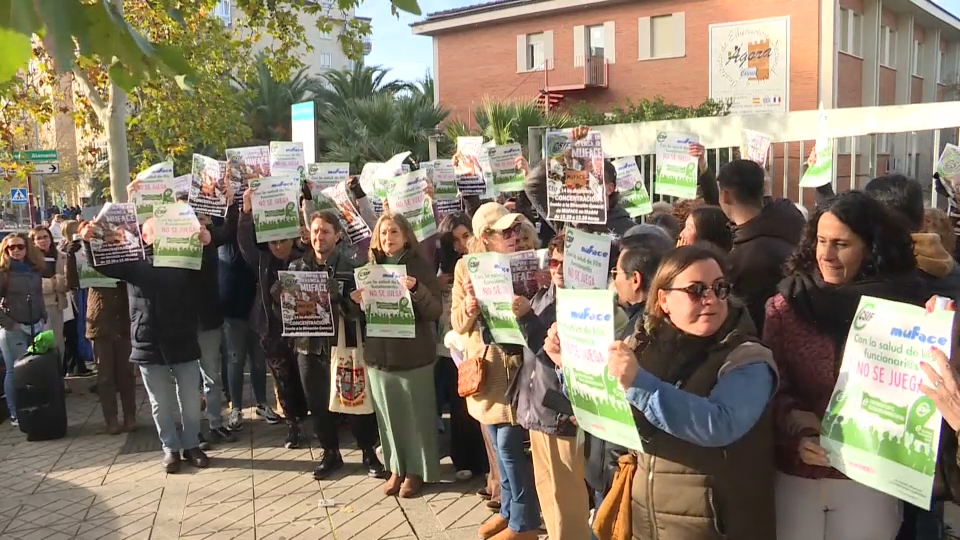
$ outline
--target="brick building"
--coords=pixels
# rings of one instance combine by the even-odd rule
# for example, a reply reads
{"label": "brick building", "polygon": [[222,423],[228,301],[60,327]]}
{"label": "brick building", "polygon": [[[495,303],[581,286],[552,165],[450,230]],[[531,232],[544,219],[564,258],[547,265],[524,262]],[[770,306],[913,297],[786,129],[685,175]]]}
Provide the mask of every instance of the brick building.
{"label": "brick building", "polygon": [[747,3],[728,0],[498,0],[463,8],[434,13],[412,26],[414,34],[432,36],[437,98],[457,116],[465,117],[484,96],[503,98],[537,98],[555,107],[584,101],[602,108],[622,103],[628,98],[664,96],[668,101],[683,105],[698,104],[708,97],[735,98],[737,112],[777,112],[815,108],[822,98],[827,108],[942,100],[946,81],[956,79],[960,66],[960,21],[928,0],[755,0]]}
{"label": "brick building", "polygon": [[[735,113],[771,113],[816,109],[821,100],[826,108],[905,104],[958,99],[954,92],[960,70],[960,20],[929,0],[666,0],[499,0],[436,13],[411,26],[414,33],[433,37],[435,98],[452,112],[451,117],[472,122],[472,112],[483,98],[537,99],[542,106],[563,107],[583,101],[605,111],[626,100],[659,96],[678,105],[697,105],[709,97],[733,100]],[[908,134],[865,136],[857,139],[857,183],[889,169],[907,170],[920,178],[933,167],[932,133],[920,133],[909,138]],[[851,139],[838,140],[840,176],[849,179]],[[800,145],[789,146],[790,169],[798,172],[802,158]]]}

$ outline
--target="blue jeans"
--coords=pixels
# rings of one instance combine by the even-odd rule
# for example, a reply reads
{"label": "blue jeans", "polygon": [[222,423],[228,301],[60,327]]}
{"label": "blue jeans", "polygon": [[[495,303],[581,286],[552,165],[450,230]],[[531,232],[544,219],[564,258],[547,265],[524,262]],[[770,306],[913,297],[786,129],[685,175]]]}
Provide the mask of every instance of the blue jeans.
{"label": "blue jeans", "polygon": [[[599,491],[593,491],[594,500],[595,512],[594,516],[598,512],[603,502],[605,496],[603,492]],[[598,540],[594,532],[593,534],[591,527],[591,540]]]}
{"label": "blue jeans", "polygon": [[532,463],[524,451],[524,429],[520,426],[505,424],[485,425],[496,452],[497,464],[500,473],[501,493],[501,516],[508,521],[508,526],[512,531],[520,533],[539,529],[541,524],[538,498],[536,492]]}
{"label": "blue jeans", "polygon": [[944,503],[940,501],[933,501],[930,512],[908,503],[903,504],[904,515],[902,524],[896,540],[941,540],[945,539],[944,514]]}
{"label": "blue jeans", "polygon": [[[201,423],[200,396],[197,390],[201,380],[198,360],[174,365],[139,365],[141,376],[151,404],[153,417],[164,452],[176,452],[187,449],[198,448]],[[180,435],[177,431],[176,404],[178,404],[183,429]]]}
{"label": "blue jeans", "polygon": [[25,355],[34,335],[43,330],[43,323],[37,323],[32,330],[30,325],[17,324],[13,329],[0,328],[0,350],[3,356],[5,366],[4,389],[9,413],[11,418],[17,418],[17,412],[15,400],[14,369],[14,363]]}
{"label": "blue jeans", "polygon": [[243,408],[244,369],[248,359],[250,360],[250,371],[251,385],[258,405],[266,405],[266,366],[264,353],[261,345],[259,336],[250,328],[248,321],[237,319],[227,318],[224,323],[225,337],[229,353],[230,362],[229,367],[229,387],[233,410],[238,410]]}
{"label": "blue jeans", "polygon": [[219,429],[223,427],[222,410],[221,362],[220,347],[222,336],[222,331],[219,327],[214,329],[198,331],[198,340],[201,352],[200,369],[203,381],[203,390],[206,401],[206,416],[208,420],[210,429]]}

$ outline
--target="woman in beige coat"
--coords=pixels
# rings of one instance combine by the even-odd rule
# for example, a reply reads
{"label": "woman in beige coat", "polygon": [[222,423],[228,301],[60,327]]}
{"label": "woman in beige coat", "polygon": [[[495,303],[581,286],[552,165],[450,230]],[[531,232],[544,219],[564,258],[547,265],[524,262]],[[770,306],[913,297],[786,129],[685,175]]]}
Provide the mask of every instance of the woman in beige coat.
{"label": "woman in beige coat", "polygon": [[[466,265],[467,256],[458,262],[455,268],[453,293],[451,307],[451,323],[454,331],[465,336],[465,359],[484,358],[484,381],[478,393],[466,398],[468,411],[485,429],[493,444],[501,485],[501,513],[480,527],[478,534],[481,538],[499,540],[524,540],[537,538],[540,525],[539,507],[536,494],[532,466],[524,451],[524,429],[517,425],[515,411],[506,396],[510,381],[516,375],[522,359],[522,348],[518,346],[493,344],[483,320]],[[521,215],[509,212],[504,206],[492,202],[481,205],[473,216],[472,223],[475,236],[470,249],[471,253],[490,252],[511,253],[515,251]]]}

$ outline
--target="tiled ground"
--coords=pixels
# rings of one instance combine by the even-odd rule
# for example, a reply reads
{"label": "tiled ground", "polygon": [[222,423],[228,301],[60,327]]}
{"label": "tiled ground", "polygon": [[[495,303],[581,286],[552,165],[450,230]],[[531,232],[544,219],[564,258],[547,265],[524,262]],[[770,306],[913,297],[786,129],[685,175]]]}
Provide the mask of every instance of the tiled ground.
{"label": "tiled ground", "polygon": [[[475,494],[478,482],[454,484],[449,460],[444,461],[445,482],[428,487],[421,498],[408,500],[382,496],[381,481],[369,479],[360,471],[360,455],[354,448],[343,452],[347,467],[328,481],[316,482],[310,474],[318,449],[285,450],[282,445],[286,430],[282,425],[270,426],[259,420],[248,420],[238,442],[211,449],[212,467],[203,471],[186,467],[176,476],[161,472],[155,434],[143,390],[138,389],[140,427],[135,435],[106,436],[97,398],[81,393],[68,397],[69,435],[60,441],[30,443],[6,422],[0,425],[0,540],[118,540],[122,539],[299,540],[473,540],[477,526],[492,515]],[[953,531],[960,531],[960,508],[952,505],[947,510],[947,521]],[[320,500],[333,501],[335,507],[320,507]],[[79,391],[88,382],[70,385]]]}
{"label": "tiled ground", "polygon": [[[96,397],[73,394],[68,399],[70,431],[64,440],[30,443],[6,421],[0,427],[0,540],[140,539],[291,540],[346,539],[354,540],[404,539],[454,540],[476,538],[476,527],[492,514],[475,494],[478,482],[459,484],[450,481],[428,487],[420,499],[401,500],[381,494],[381,481],[368,479],[360,468],[358,451],[345,449],[346,468],[329,481],[317,482],[311,477],[312,461],[318,457],[316,449],[284,450],[285,427],[270,426],[259,420],[247,420],[238,442],[211,449],[212,467],[203,471],[185,467],[179,475],[164,475],[159,466],[160,452],[151,448],[155,433],[143,391],[138,388],[140,434],[107,436]],[[337,506],[322,509],[320,500],[332,500]],[[452,480],[453,470],[446,459],[444,473]]]}

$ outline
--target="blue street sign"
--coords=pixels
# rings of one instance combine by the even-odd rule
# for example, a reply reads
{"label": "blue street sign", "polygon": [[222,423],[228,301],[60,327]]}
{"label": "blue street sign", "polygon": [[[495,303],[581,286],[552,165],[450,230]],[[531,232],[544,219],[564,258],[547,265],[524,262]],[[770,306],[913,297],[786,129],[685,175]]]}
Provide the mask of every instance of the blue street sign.
{"label": "blue street sign", "polygon": [[25,188],[12,188],[11,191],[11,202],[14,204],[27,204],[28,200],[27,189]]}

